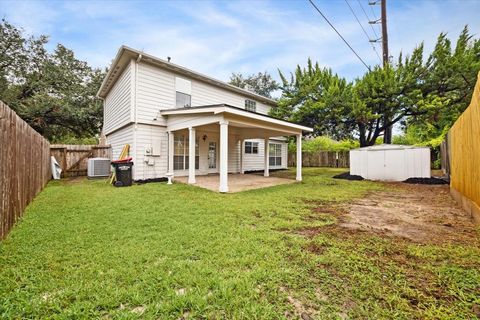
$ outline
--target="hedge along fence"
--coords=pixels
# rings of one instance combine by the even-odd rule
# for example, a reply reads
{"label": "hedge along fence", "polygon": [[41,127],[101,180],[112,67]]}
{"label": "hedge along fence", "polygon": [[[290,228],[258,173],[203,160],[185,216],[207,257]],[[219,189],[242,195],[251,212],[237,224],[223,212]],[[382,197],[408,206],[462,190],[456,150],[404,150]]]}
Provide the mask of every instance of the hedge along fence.
{"label": "hedge along fence", "polygon": [[[334,152],[336,151],[321,151],[317,152],[302,152],[302,167],[330,167],[349,168],[349,151]],[[296,165],[296,153],[288,153],[288,166],[293,167]]]}
{"label": "hedge along fence", "polygon": [[476,220],[480,223],[480,72],[479,72],[476,85],[473,93],[470,105],[454,124],[450,130],[447,137],[447,142],[449,151],[451,187],[452,193],[457,200],[460,201],[464,208],[471,213]]}
{"label": "hedge along fence", "polygon": [[22,215],[26,207],[43,188],[51,178],[50,151],[50,146],[49,142],[33,129],[5,104],[0,100],[0,239],[4,238],[15,223]]}

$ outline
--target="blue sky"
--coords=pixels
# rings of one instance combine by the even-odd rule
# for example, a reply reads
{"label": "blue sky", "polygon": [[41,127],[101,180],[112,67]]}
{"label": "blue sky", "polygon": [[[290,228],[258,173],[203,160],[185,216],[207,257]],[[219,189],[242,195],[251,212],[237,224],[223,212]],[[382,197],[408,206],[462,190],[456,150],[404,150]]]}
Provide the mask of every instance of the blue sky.
{"label": "blue sky", "polygon": [[[285,72],[291,72],[297,64],[305,65],[308,56],[351,80],[364,73],[365,68],[307,1],[118,1],[10,1],[0,0],[0,16],[25,29],[26,33],[50,35],[52,49],[56,43],[61,43],[74,50],[78,58],[88,61],[93,66],[104,67],[109,65],[120,45],[124,44],[162,58],[171,56],[173,62],[226,81],[232,72],[252,73],[267,70],[278,79],[277,68]],[[480,31],[480,0],[417,0],[388,0],[388,24],[391,55],[396,58],[401,50],[408,53],[423,40],[427,50],[431,50],[439,33],[444,30],[454,40],[465,24],[469,24],[472,34]],[[369,65],[378,64],[379,60],[344,0],[315,0],[316,4],[326,15]],[[380,15],[380,6],[368,7],[368,0],[348,0],[372,38],[373,33],[359,4],[361,2],[370,18]],[[381,55],[381,47],[377,44],[377,50]]]}

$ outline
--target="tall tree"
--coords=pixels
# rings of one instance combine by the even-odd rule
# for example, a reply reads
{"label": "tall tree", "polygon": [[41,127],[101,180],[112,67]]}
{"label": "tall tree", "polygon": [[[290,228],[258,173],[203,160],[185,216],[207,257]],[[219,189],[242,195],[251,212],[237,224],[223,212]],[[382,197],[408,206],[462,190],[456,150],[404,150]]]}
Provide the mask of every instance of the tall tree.
{"label": "tall tree", "polygon": [[351,138],[355,122],[345,116],[351,113],[353,104],[352,99],[352,85],[342,78],[335,74],[329,69],[320,67],[318,63],[313,64],[309,58],[306,68],[297,67],[294,74],[289,79],[280,71],[280,77],[282,81],[280,88],[283,93],[282,97],[278,102],[278,107],[271,109],[271,115],[285,120],[297,122],[310,127],[314,128],[313,136],[327,135],[339,140],[346,138]]}
{"label": "tall tree", "polygon": [[413,132],[425,132],[424,139],[431,139],[445,133],[467,106],[470,100],[477,73],[480,69],[480,42],[470,36],[466,26],[457,42],[455,50],[451,49],[450,41],[443,32],[439,37],[435,49],[425,62],[423,58],[423,44],[414,49],[411,55],[404,57],[400,55],[397,63],[385,66],[384,68],[376,67],[351,83],[347,83],[343,78],[332,74],[331,70],[321,68],[309,60],[306,68],[302,69],[299,65],[288,81],[280,71],[282,82],[281,89],[283,93],[278,106],[271,111],[272,116],[295,121],[314,127],[314,135],[329,135],[338,139],[354,136],[359,140],[361,146],[373,145],[378,137],[382,136],[388,126],[401,123],[406,127],[416,125],[417,129]]}
{"label": "tall tree", "polygon": [[245,89],[249,89],[258,94],[272,99],[272,93],[278,89],[279,85],[271,76],[266,70],[264,73],[260,72],[256,74],[246,75],[239,73],[233,73],[230,77],[229,84]]}
{"label": "tall tree", "polygon": [[49,39],[45,36],[24,38],[23,31],[3,20],[0,26],[0,65],[4,66],[1,70],[0,98],[16,111],[18,115],[30,124],[37,131],[53,142],[60,142],[65,138],[82,138],[95,136],[100,133],[103,118],[101,103],[95,96],[105,73],[99,69],[92,68],[85,62],[78,60],[72,51],[59,43],[51,54],[44,48]]}
{"label": "tall tree", "polygon": [[454,50],[445,32],[440,34],[433,52],[428,58],[424,66],[424,71],[417,80],[421,85],[419,86],[423,96],[417,103],[428,101],[432,104],[426,113],[416,117],[410,117],[404,120],[404,129],[407,130],[411,127],[416,127],[410,131],[410,135],[415,135],[417,141],[434,146],[440,142],[444,135],[470,103],[477,76],[480,69],[480,39],[474,39],[469,33],[469,29],[465,27],[456,42]]}

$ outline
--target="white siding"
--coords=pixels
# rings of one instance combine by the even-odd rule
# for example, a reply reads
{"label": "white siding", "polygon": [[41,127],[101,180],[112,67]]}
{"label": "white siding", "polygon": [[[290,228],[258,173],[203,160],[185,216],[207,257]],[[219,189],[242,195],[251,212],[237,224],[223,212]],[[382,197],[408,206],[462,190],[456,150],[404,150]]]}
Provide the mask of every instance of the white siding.
{"label": "white siding", "polygon": [[119,159],[119,157],[123,148],[126,144],[130,144],[130,155],[132,155],[133,149],[133,124],[125,127],[110,134],[106,135],[107,143],[112,146],[112,159],[115,160]]}
{"label": "white siding", "polygon": [[[165,127],[138,124],[135,133],[135,139],[134,162],[134,180],[141,180],[165,177],[168,169],[168,137]],[[145,156],[145,149],[152,147],[155,143],[159,143],[160,152],[158,156]],[[151,164],[146,163],[150,158]]]}
{"label": "white siding", "polygon": [[[259,149],[258,154],[244,154],[244,171],[251,171],[264,170],[264,139],[247,139],[246,141],[259,142]],[[278,141],[270,140],[271,143],[278,143],[282,144],[282,166],[269,166],[270,169],[287,169],[288,153],[288,147],[287,143]],[[241,151],[244,152],[244,150]]]}
{"label": "white siding", "polygon": [[149,123],[158,116],[159,110],[175,108],[175,76],[174,74],[159,68],[143,63],[139,63],[137,68],[136,109],[136,116],[137,122],[144,123]]}
{"label": "white siding", "polygon": [[[122,149],[126,144],[130,144],[130,154],[133,158],[133,179],[136,180],[159,178],[165,177],[168,170],[168,136],[165,128],[157,126],[137,124],[135,131],[134,129],[135,125],[132,124],[107,135],[107,143],[112,145],[112,149],[113,159],[118,159]],[[219,156],[219,137],[217,132],[197,130],[196,133],[199,143],[200,167],[195,173],[199,175],[206,174],[210,172],[218,172],[219,166],[218,158]],[[232,173],[240,172],[240,161],[239,156],[244,150],[240,148],[239,136],[233,134],[229,134],[228,172]],[[244,170],[249,171],[264,170],[264,143],[263,139],[249,140],[259,142],[259,154],[244,154]],[[208,143],[214,140],[217,144],[217,168],[213,170],[209,170],[207,161],[208,153]],[[145,150],[150,147],[156,143],[160,143],[160,155],[156,156],[145,156]],[[282,167],[269,167],[272,169],[287,168],[287,144],[281,141],[282,147]],[[188,170],[184,171],[175,171],[175,176],[183,176],[188,175]],[[177,135],[188,135],[188,131],[176,132]],[[147,162],[149,158],[153,160],[150,166]],[[207,136],[206,141],[202,139],[205,134]],[[272,141],[272,143],[280,143],[277,141]]]}
{"label": "white siding", "polygon": [[240,141],[238,136],[233,135],[229,135],[228,148],[228,172],[232,173],[236,173],[240,172]]}
{"label": "white siding", "polygon": [[[192,80],[192,106],[198,106],[214,104],[220,104],[224,103],[227,104],[244,109],[245,107],[245,100],[247,99],[255,101],[254,99],[219,88],[212,85],[194,80]],[[256,108],[258,113],[268,114],[270,107],[260,102],[256,101]]]}
{"label": "white siding", "polygon": [[131,114],[133,106],[131,104],[132,71],[131,64],[128,64],[126,68],[120,76],[104,100],[104,132],[106,135],[114,130],[123,126],[131,121]]}
{"label": "white siding", "polygon": [[[136,116],[137,122],[144,123],[150,123],[153,118],[157,117],[160,110],[176,108],[175,103],[175,79],[176,75],[172,72],[144,63],[140,62],[137,67],[136,86]],[[241,108],[245,108],[245,99],[255,100],[250,98],[197,80],[185,78],[185,76],[179,76],[191,82],[192,107],[215,104],[227,104]],[[257,113],[268,114],[271,107],[256,100]],[[158,121],[159,124],[165,124],[165,121]]]}
{"label": "white siding", "polygon": [[284,142],[282,142],[282,163],[281,168],[283,169],[287,169],[288,167],[288,143]]}

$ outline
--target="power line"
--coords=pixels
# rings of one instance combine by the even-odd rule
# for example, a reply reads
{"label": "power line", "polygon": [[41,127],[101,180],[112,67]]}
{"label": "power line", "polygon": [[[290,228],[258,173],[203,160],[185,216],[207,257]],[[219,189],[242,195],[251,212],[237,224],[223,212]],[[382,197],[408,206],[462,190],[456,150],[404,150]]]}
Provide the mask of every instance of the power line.
{"label": "power line", "polygon": [[348,6],[350,10],[354,16],[357,22],[363,31],[368,41],[371,45],[373,50],[377,56],[381,63],[382,60],[380,56],[376,50],[375,46],[372,42],[370,38],[370,37],[361,23],[355,12],[349,3],[348,0],[345,0],[345,1]]}
{"label": "power line", "polygon": [[[374,5],[377,5],[378,1],[375,1],[371,3],[369,2],[368,4],[372,13],[374,20],[375,21],[379,21],[380,19],[381,18],[377,19],[375,12],[373,8]],[[377,25],[381,33],[381,28],[380,28],[377,23]],[[378,0],[381,1],[383,0]],[[373,26],[372,27],[373,29]]]}
{"label": "power line", "polygon": [[313,1],[314,0],[308,0],[311,4],[316,10],[325,20],[338,35],[345,43],[350,49],[365,66],[370,72],[371,70],[370,68],[365,62],[357,53],[352,47],[340,33],[327,18],[315,4]]}
{"label": "power line", "polygon": [[[357,1],[361,8],[364,14],[367,19],[368,23],[369,22],[371,21],[362,4],[360,0],[357,0]],[[375,30],[375,29],[371,23],[369,23],[370,26],[375,36],[375,39],[379,39],[379,38]],[[374,21],[377,21],[377,19],[374,12],[372,7],[370,5],[370,9],[372,10],[373,18],[374,16]]]}

